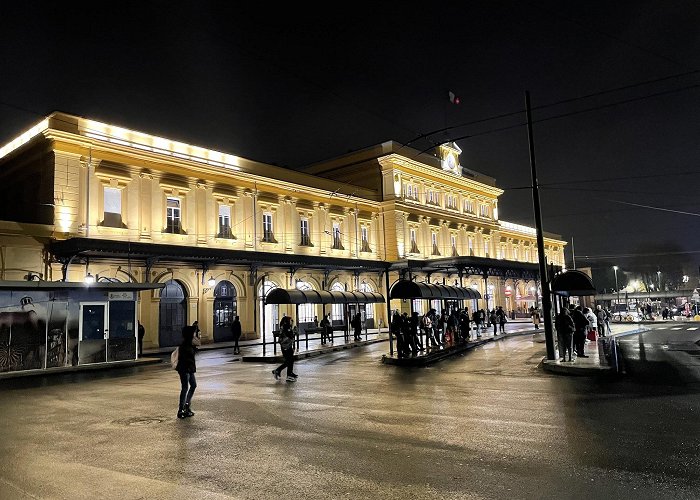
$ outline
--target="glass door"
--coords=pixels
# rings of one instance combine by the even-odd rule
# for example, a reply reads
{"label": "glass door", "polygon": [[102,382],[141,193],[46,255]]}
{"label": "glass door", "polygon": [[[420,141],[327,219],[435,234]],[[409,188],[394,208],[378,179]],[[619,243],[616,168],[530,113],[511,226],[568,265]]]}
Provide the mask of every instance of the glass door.
{"label": "glass door", "polygon": [[107,361],[107,351],[106,347],[109,336],[107,315],[108,311],[108,302],[80,303],[79,330],[79,364],[87,364]]}

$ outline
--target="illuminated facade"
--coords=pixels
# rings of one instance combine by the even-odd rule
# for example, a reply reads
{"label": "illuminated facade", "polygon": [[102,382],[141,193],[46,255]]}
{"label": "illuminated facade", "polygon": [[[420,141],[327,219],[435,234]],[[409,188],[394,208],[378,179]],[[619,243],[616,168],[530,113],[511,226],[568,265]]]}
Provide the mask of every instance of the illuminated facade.
{"label": "illuminated facade", "polygon": [[[502,193],[493,179],[459,166],[459,148],[454,144],[441,145],[435,157],[390,142],[310,167],[302,173],[61,113],[54,113],[0,150],[0,192],[4,198],[1,279],[83,280],[88,273],[98,280],[166,283],[165,289],[141,292],[138,315],[146,329],[145,348],[177,344],[181,326],[198,320],[206,342],[230,339],[229,324],[234,315],[240,315],[245,338],[261,337],[262,296],[272,287],[375,291],[387,296],[385,272],[392,282],[408,273],[433,280],[456,280],[448,265],[442,273],[424,262],[456,264],[463,272],[463,286],[477,286],[493,303],[514,310],[534,304],[535,280],[508,275],[492,276],[471,274],[477,264],[508,263],[505,267],[535,269],[537,250],[534,229],[498,220],[498,198]],[[562,266],[564,242],[555,235],[545,235],[548,262]],[[385,305],[361,306],[369,328],[387,324]],[[267,330],[282,313],[296,315],[292,307],[266,305]],[[322,306],[301,307],[298,320],[303,323],[323,314]],[[339,322],[342,311],[329,305],[326,310]]]}

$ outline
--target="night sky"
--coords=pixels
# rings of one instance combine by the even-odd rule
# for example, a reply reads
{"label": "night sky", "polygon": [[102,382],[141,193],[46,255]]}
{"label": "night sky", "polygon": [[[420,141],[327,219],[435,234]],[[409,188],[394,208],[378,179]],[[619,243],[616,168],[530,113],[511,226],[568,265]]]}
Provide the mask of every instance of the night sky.
{"label": "night sky", "polygon": [[[700,179],[700,9],[698,1],[616,2],[493,1],[378,5],[355,2],[328,4],[329,9],[280,10],[275,3],[243,8],[235,2],[5,2],[0,17],[0,143],[4,143],[51,111],[59,110],[289,168],[301,167],[391,139],[423,150],[452,139],[463,149],[462,165],[494,177],[505,191],[499,205],[501,219],[534,226],[527,137],[523,93],[529,89],[533,108],[568,101],[532,111],[545,229],[574,242],[578,267],[586,256],[610,255],[614,258],[647,252],[652,245],[669,245],[688,252],[699,249],[698,217],[672,211],[700,213],[696,184]],[[448,90],[460,96],[460,105],[449,103]],[[690,252],[681,258],[694,260],[699,256]],[[654,210],[629,204],[646,205],[667,210]],[[444,129],[425,138],[422,134]]]}

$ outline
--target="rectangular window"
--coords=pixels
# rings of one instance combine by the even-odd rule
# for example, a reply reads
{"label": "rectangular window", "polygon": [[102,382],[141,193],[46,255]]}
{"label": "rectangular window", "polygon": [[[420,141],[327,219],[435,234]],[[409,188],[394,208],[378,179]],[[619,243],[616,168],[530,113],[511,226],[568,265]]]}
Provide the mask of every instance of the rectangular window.
{"label": "rectangular window", "polygon": [[181,212],[180,199],[171,197],[168,197],[166,207],[166,232],[170,233],[179,234],[181,233]]}
{"label": "rectangular window", "polygon": [[361,229],[361,251],[364,252],[371,252],[368,239],[368,229],[366,226],[362,226]]}
{"label": "rectangular window", "polygon": [[305,246],[311,246],[310,236],[309,229],[309,224],[308,219],[302,218],[300,222],[300,228],[301,240],[300,245]]}
{"label": "rectangular window", "polygon": [[437,241],[437,234],[434,232],[431,233],[432,243],[432,255],[440,255],[440,254]]}
{"label": "rectangular window", "polygon": [[488,205],[484,204],[483,203],[480,207],[480,215],[483,217],[488,217],[489,215],[489,209]]}
{"label": "rectangular window", "polygon": [[117,188],[105,187],[104,190],[104,218],[103,225],[110,227],[123,227],[122,222],[121,201],[121,190]]}
{"label": "rectangular window", "polygon": [[269,242],[276,243],[276,240],[274,239],[273,226],[273,221],[272,214],[266,211],[263,215],[263,235],[262,242]]}
{"label": "rectangular window", "polygon": [[453,256],[454,257],[458,256],[456,240],[456,236],[455,235],[451,235],[452,257]]}
{"label": "rectangular window", "polygon": [[332,234],[333,241],[332,248],[335,249],[342,250],[344,249],[342,244],[340,228],[340,223],[333,223],[333,227]]}
{"label": "rectangular window", "polygon": [[232,238],[231,223],[231,208],[229,205],[219,204],[219,214],[218,218],[219,230],[217,237],[220,238]]}
{"label": "rectangular window", "polygon": [[468,240],[468,245],[469,255],[472,256],[474,255],[474,250],[473,245],[474,241],[472,237],[469,237]]}
{"label": "rectangular window", "polygon": [[484,242],[484,255],[485,257],[489,257],[489,242],[490,241],[486,240]]}
{"label": "rectangular window", "polygon": [[416,235],[416,231],[413,227],[410,230],[410,253],[419,253],[419,250],[417,244]]}
{"label": "rectangular window", "polygon": [[470,213],[474,213],[474,208],[473,201],[469,199],[466,199],[464,203],[464,208],[465,212]]}

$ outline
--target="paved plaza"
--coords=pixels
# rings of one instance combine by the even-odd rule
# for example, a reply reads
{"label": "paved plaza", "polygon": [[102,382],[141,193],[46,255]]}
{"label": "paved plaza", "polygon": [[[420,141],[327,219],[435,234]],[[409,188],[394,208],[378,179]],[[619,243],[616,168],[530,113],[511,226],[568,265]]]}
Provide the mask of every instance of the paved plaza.
{"label": "paved plaza", "polygon": [[699,498],[700,494],[700,394],[688,386],[640,385],[631,380],[605,381],[584,377],[564,377],[545,373],[539,365],[546,349],[529,334],[493,342],[426,368],[403,368],[380,363],[387,343],[379,343],[304,360],[297,364],[298,382],[274,381],[269,363],[241,363],[228,348],[201,352],[198,359],[198,388],[192,404],[195,417],[177,420],[178,375],[165,364],[110,371],[0,381],[0,452],[4,466],[0,471],[0,499],[275,499],[283,497],[305,499],[354,498],[409,499],[534,498]]}

